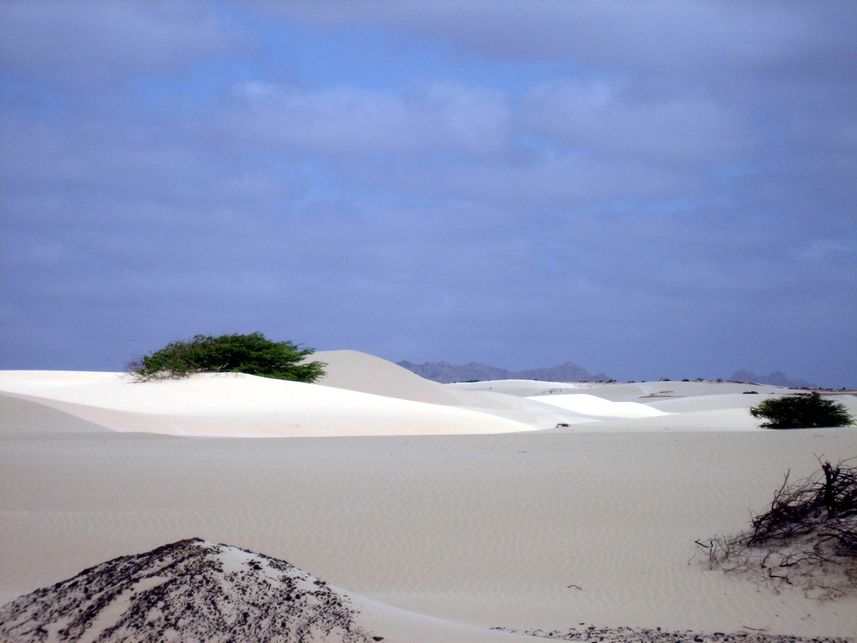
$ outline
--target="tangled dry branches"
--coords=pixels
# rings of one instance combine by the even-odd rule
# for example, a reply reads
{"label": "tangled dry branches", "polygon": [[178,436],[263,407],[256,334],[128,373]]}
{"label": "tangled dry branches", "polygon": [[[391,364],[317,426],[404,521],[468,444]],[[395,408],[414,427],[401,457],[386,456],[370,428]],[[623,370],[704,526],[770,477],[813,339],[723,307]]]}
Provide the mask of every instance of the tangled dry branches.
{"label": "tangled dry branches", "polygon": [[696,541],[706,554],[709,568],[720,568],[725,571],[749,574],[777,589],[783,585],[792,585],[802,588],[807,595],[820,599],[835,598],[857,590],[857,468],[844,461],[834,464],[820,461],[821,471],[790,485],[788,472],[784,481],[775,493],[769,511],[753,517],[749,530],[735,536],[719,536],[707,541]]}

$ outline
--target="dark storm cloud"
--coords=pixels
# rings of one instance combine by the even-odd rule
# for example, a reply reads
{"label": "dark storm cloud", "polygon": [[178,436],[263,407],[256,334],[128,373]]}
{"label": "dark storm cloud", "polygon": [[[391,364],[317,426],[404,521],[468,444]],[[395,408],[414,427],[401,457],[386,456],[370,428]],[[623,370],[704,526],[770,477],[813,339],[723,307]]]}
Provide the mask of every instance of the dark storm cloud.
{"label": "dark storm cloud", "polygon": [[741,366],[758,371],[780,370],[822,383],[857,384],[849,349],[857,343],[857,218],[857,87],[853,86],[855,9],[851,4],[470,2],[428,3],[79,3],[8,3],[0,8],[3,97],[0,167],[2,367],[119,368],[128,357],[196,332],[263,331],[324,348],[350,347],[397,359],[484,360],[508,367],[538,366],[571,359],[618,377],[727,375]]}

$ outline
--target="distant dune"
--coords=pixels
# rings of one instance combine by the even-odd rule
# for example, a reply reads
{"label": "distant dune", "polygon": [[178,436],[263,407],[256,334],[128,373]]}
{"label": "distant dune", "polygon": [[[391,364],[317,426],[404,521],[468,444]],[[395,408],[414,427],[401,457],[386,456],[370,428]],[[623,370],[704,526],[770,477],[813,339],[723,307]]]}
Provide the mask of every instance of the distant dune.
{"label": "distant dune", "polygon": [[766,384],[791,388],[817,388],[813,384],[801,379],[796,379],[790,378],[784,373],[780,371],[776,371],[766,375],[757,374],[747,370],[742,369],[733,373],[730,379],[735,381],[762,384]]}

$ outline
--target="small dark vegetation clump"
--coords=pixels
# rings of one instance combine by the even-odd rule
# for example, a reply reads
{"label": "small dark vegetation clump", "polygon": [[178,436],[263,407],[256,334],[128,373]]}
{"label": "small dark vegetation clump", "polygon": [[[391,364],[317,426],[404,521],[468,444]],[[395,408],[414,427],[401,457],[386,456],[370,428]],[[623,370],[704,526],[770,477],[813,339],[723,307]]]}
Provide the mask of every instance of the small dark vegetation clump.
{"label": "small dark vegetation clump", "polygon": [[817,391],[809,393],[799,393],[779,398],[765,400],[757,406],[751,408],[750,412],[754,417],[769,420],[761,424],[762,428],[782,429],[847,426],[853,424],[854,420],[850,415],[844,405],[835,401],[822,398]]}
{"label": "small dark vegetation clump", "polygon": [[183,378],[195,373],[209,372],[226,373],[243,373],[272,378],[304,382],[314,382],[325,374],[325,363],[306,360],[314,351],[288,341],[271,341],[258,331],[250,334],[232,334],[215,337],[202,335],[197,335],[190,340],[173,342],[159,350],[131,363],[128,370],[141,380]]}
{"label": "small dark vegetation clump", "polygon": [[857,468],[844,461],[835,464],[825,461],[813,475],[791,484],[787,472],[784,482],[775,493],[769,511],[752,517],[750,529],[732,537],[723,536],[697,543],[704,552],[710,569],[719,568],[727,572],[737,572],[754,576],[776,590],[785,584],[802,588],[807,595],[816,598],[835,598],[857,591]]}

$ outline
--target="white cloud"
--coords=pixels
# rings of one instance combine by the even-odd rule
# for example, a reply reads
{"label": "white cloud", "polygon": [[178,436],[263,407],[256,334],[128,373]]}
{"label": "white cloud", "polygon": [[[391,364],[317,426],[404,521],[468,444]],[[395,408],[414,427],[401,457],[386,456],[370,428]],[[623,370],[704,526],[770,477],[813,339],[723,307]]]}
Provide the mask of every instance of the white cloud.
{"label": "white cloud", "polygon": [[15,74],[27,74],[70,87],[122,81],[132,73],[176,70],[202,55],[231,50],[240,44],[245,35],[239,30],[227,30],[223,24],[201,4],[179,0],[168,2],[102,2],[95,0],[82,0],[73,2],[5,2],[0,5],[0,68]]}
{"label": "white cloud", "polygon": [[725,74],[773,67],[784,61],[796,61],[821,51],[852,49],[854,5],[847,1],[819,3],[668,1],[621,1],[581,0],[560,3],[553,0],[436,0],[432,2],[413,0],[391,3],[384,0],[366,0],[357,4],[349,0],[295,0],[287,3],[265,1],[247,2],[250,6],[306,24],[339,28],[356,25],[370,25],[450,42],[463,51],[489,55],[502,59],[516,58],[545,59],[570,58],[597,68],[648,70],[654,73],[681,70],[710,72],[719,67]]}
{"label": "white cloud", "polygon": [[397,93],[374,90],[351,86],[338,86],[313,89],[251,81],[237,88],[238,99],[222,122],[225,137],[237,136],[285,153],[316,153],[339,156],[369,156],[382,153],[413,154],[455,153],[465,155],[483,155],[495,153],[506,146],[509,126],[509,109],[501,93],[458,84],[430,83]]}
{"label": "white cloud", "polygon": [[614,81],[582,81],[566,79],[534,89],[525,100],[522,118],[528,128],[543,135],[565,147],[624,159],[631,158],[646,160],[655,164],[683,162],[729,162],[750,146],[752,140],[748,130],[732,109],[705,98],[658,96],[634,96],[627,84]]}

